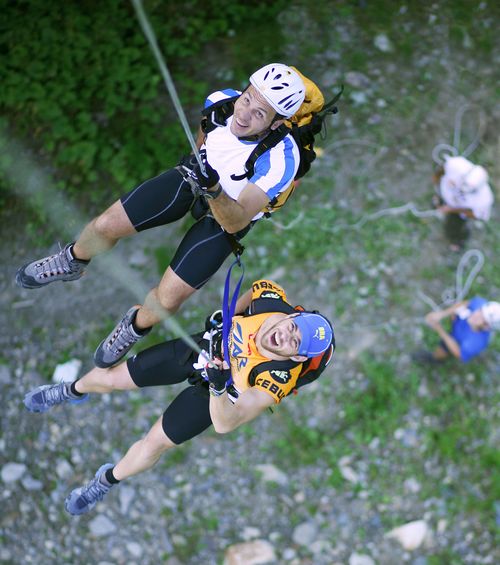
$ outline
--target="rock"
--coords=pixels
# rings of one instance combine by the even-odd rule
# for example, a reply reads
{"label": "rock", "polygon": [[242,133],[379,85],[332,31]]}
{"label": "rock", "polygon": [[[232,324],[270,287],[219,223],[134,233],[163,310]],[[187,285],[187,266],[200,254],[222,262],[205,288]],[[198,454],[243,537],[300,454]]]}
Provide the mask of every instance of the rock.
{"label": "rock", "polygon": [[63,459],[59,459],[57,462],[56,467],[56,474],[57,474],[59,478],[63,479],[68,478],[73,475],[73,469],[71,465],[69,464],[67,460]]}
{"label": "rock", "polygon": [[241,534],[242,539],[246,541],[248,541],[252,539],[258,538],[261,534],[260,530],[258,528],[254,527],[246,526],[243,530]]}
{"label": "rock", "polygon": [[129,260],[129,265],[133,267],[143,267],[147,265],[150,261],[148,257],[142,249],[137,249],[130,255]]}
{"label": "rock", "polygon": [[168,558],[164,565],[185,565],[175,556],[173,556]]}
{"label": "rock", "polygon": [[359,482],[359,477],[357,473],[349,466],[350,461],[349,457],[344,456],[339,460],[338,465],[339,470],[343,478],[349,482],[355,484]]}
{"label": "rock", "polygon": [[28,475],[22,479],[22,484],[25,489],[29,491],[35,491],[40,490],[43,488],[43,484],[41,481],[37,480],[32,477]]}
{"label": "rock", "polygon": [[349,94],[352,101],[353,101],[355,105],[361,105],[366,103],[368,99],[366,93],[362,91],[353,91]]}
{"label": "rock", "polygon": [[295,558],[297,554],[295,550],[292,548],[285,548],[282,553],[282,556],[285,561],[289,561]]}
{"label": "rock", "polygon": [[77,379],[82,363],[79,359],[72,359],[65,363],[57,365],[55,369],[54,373],[52,377],[52,381],[58,383],[62,381],[67,382],[72,382]]}
{"label": "rock", "polygon": [[381,33],[377,35],[374,39],[374,44],[376,48],[383,52],[387,53],[393,51],[393,47],[392,43],[386,34]]}
{"label": "rock", "polygon": [[138,558],[142,557],[143,553],[143,551],[142,547],[139,543],[135,542],[129,542],[125,545],[130,554],[137,558]]}
{"label": "rock", "polygon": [[413,521],[396,528],[385,534],[389,538],[396,539],[406,551],[411,551],[420,547],[429,531],[427,523],[423,520],[416,520],[418,521]]}
{"label": "rock", "polygon": [[6,464],[2,467],[1,474],[2,481],[7,484],[16,482],[23,476],[27,469],[26,465],[18,463],[11,462]]}
{"label": "rock", "polygon": [[136,492],[135,489],[127,485],[121,485],[119,491],[120,512],[125,515],[128,513],[130,505],[135,496]]}
{"label": "rock", "polygon": [[229,547],[225,554],[223,565],[257,565],[269,563],[277,560],[273,546],[267,540],[254,540],[254,541],[237,544]]}
{"label": "rock", "polygon": [[110,535],[116,531],[116,527],[114,523],[110,519],[104,515],[97,515],[89,524],[89,528],[92,535],[96,537],[104,537]]}
{"label": "rock", "polygon": [[351,565],[375,565],[375,561],[369,556],[364,554],[353,553],[349,558],[348,564]]}
{"label": "rock", "polygon": [[8,384],[11,380],[11,374],[8,366],[3,364],[1,365],[0,366],[0,385],[3,384]]}
{"label": "rock", "polygon": [[364,88],[369,87],[371,82],[369,78],[361,72],[353,71],[348,71],[345,76],[345,82],[351,86],[355,88]]}
{"label": "rock", "polygon": [[305,546],[309,546],[315,539],[317,534],[317,529],[316,525],[310,522],[306,522],[296,526],[293,532],[292,536],[293,542],[299,545]]}
{"label": "rock", "polygon": [[274,482],[280,485],[286,485],[288,482],[288,476],[272,464],[260,464],[255,467],[257,471],[261,472],[263,476],[263,480],[267,482]]}
{"label": "rock", "polygon": [[404,481],[404,487],[407,492],[414,493],[418,493],[421,489],[421,485],[415,478],[411,477]]}
{"label": "rock", "polygon": [[426,557],[422,556],[419,556],[413,561],[411,565],[428,565],[428,561]]}

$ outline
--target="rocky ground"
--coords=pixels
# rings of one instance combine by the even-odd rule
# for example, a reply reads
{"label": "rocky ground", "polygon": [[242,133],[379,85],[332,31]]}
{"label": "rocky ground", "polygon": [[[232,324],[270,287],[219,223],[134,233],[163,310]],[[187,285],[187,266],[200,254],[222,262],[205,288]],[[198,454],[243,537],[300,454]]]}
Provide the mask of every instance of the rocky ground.
{"label": "rocky ground", "polygon": [[[75,519],[65,514],[63,502],[68,491],[88,480],[103,462],[116,461],[129,445],[143,434],[182,387],[92,397],[89,403],[40,415],[26,413],[21,401],[26,390],[50,381],[57,365],[73,359],[81,360],[80,375],[91,366],[91,352],[119,316],[137,299],[125,281],[110,276],[107,259],[95,260],[82,280],[31,291],[18,289],[13,282],[16,267],[57,247],[36,244],[31,233],[18,228],[28,220],[22,211],[3,214],[0,285],[3,306],[0,362],[1,414],[0,462],[1,480],[0,564],[139,564],[196,565],[201,564],[382,565],[496,564],[500,559],[493,534],[500,521],[499,495],[489,491],[496,461],[474,468],[475,448],[498,447],[498,341],[478,364],[468,367],[414,368],[408,353],[426,337],[419,321],[428,308],[416,296],[419,289],[439,300],[441,291],[452,284],[460,255],[449,255],[439,219],[414,220],[408,214],[367,225],[357,231],[334,232],[335,221],[357,221],[363,214],[415,200],[421,210],[429,207],[430,154],[435,143],[452,139],[455,111],[467,100],[482,105],[488,116],[488,130],[479,154],[493,165],[497,152],[498,108],[494,108],[492,83],[500,61],[498,49],[478,56],[465,37],[458,53],[450,52],[445,33],[447,24],[430,12],[426,29],[414,28],[401,17],[407,33],[419,36],[411,66],[399,67],[390,32],[366,36],[348,16],[329,31],[332,47],[312,61],[319,84],[326,88],[344,79],[348,91],[336,132],[303,187],[310,190],[276,220],[285,227],[297,220],[296,230],[321,232],[328,245],[320,260],[314,258],[313,241],[299,271],[291,247],[273,248],[272,241],[291,233],[276,225],[258,226],[267,238],[249,240],[247,280],[273,272],[298,302],[325,310],[336,325],[338,348],[335,360],[320,381],[244,428],[224,437],[211,431],[166,456],[153,470],[119,485],[90,515]],[[165,242],[179,237],[180,228],[169,228],[123,242],[112,253],[114,260],[152,285],[158,276],[155,251]],[[476,226],[469,246],[483,249],[487,262],[475,285],[499,296],[497,261],[498,230]],[[189,330],[221,301],[222,272],[187,307],[181,323]],[[377,410],[365,402],[377,373],[394,380],[381,405],[393,420],[374,420],[361,428],[365,410]],[[473,414],[464,411],[465,442],[454,437],[449,454],[435,436],[447,437],[457,397]],[[358,39],[375,64],[361,72],[347,57],[348,46]],[[428,105],[423,113],[415,104],[415,92],[420,92]],[[411,94],[413,103],[405,116],[399,100]],[[298,20],[314,35],[314,23],[301,16]],[[439,394],[446,394],[446,413],[439,412]],[[312,216],[302,219],[300,212],[310,206]],[[160,328],[154,339],[172,334]],[[490,225],[499,222],[497,210]],[[499,171],[492,167],[494,183]]]}

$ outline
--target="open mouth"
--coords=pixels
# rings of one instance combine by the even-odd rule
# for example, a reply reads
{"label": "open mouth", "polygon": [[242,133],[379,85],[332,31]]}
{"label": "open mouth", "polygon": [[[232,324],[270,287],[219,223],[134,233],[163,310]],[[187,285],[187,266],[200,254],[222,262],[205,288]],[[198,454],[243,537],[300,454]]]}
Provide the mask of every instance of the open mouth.
{"label": "open mouth", "polygon": [[244,129],[248,127],[248,124],[245,124],[241,122],[240,121],[238,118],[235,118],[236,125],[240,128],[244,128]]}
{"label": "open mouth", "polygon": [[273,346],[277,347],[279,344],[277,337],[277,332],[276,332],[271,335],[271,339],[270,340]]}

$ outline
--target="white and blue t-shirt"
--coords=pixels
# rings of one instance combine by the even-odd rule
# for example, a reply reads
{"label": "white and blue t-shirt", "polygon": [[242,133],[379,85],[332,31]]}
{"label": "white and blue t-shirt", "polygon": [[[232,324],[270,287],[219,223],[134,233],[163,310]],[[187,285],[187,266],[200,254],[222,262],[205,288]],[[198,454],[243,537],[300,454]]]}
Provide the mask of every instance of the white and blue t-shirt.
{"label": "white and blue t-shirt", "polygon": [[487,348],[491,335],[491,331],[474,331],[470,326],[468,322],[469,316],[475,311],[479,309],[488,302],[483,297],[474,297],[469,301],[468,306],[458,310],[455,318],[452,324],[451,336],[456,340],[460,348],[460,358],[462,362],[467,362]]}
{"label": "white and blue t-shirt", "polygon": [[[295,176],[299,166],[300,158],[299,150],[291,135],[287,135],[283,140],[274,147],[267,151],[256,160],[252,177],[248,179],[236,180],[231,179],[231,175],[242,175],[245,171],[245,163],[258,143],[254,142],[241,140],[230,132],[230,127],[233,117],[230,115],[225,126],[216,128],[208,134],[202,149],[206,149],[208,162],[219,174],[221,186],[228,196],[237,200],[244,187],[250,182],[256,185],[267,194],[270,200],[289,187]],[[205,108],[209,108],[215,102],[241,94],[238,90],[227,89],[222,91],[218,91],[210,95],[205,102]],[[258,213],[252,220],[260,218],[264,213]]]}

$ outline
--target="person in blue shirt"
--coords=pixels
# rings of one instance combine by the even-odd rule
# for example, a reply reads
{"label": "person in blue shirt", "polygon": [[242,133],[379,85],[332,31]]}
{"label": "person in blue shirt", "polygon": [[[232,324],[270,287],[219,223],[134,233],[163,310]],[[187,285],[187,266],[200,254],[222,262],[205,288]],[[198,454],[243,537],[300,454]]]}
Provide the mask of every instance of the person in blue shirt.
{"label": "person in blue shirt", "polygon": [[[430,312],[426,315],[425,320],[428,326],[435,330],[441,339],[440,344],[432,353],[427,351],[419,351],[413,356],[414,360],[424,362],[441,362],[451,355],[465,363],[470,361],[488,347],[492,331],[500,329],[500,303],[487,300],[481,297],[475,297],[468,301],[458,302],[443,310]],[[451,329],[449,333],[442,327],[442,321],[450,316],[452,321]]]}

